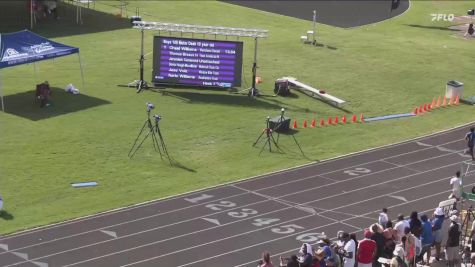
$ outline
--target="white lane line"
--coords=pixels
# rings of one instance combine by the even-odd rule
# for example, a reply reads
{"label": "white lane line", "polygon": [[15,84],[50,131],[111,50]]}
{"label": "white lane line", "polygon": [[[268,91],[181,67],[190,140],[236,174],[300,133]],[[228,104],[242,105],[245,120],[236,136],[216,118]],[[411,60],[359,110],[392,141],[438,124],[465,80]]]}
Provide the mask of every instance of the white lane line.
{"label": "white lane line", "polygon": [[[320,226],[295,233],[277,238],[258,243],[245,247],[240,248],[232,251],[230,251],[210,257],[202,259],[192,262],[177,266],[178,267],[182,267],[192,265],[197,263],[226,255],[257,246],[268,243],[276,241],[293,236],[306,232],[316,230],[332,225],[339,223],[335,222],[326,225]],[[163,255],[156,256],[151,258],[135,262],[123,265],[121,267],[129,266],[140,263],[145,262],[166,256],[198,247],[208,245],[208,243],[214,243],[222,241],[228,239],[229,237],[211,242],[205,243],[194,247],[188,248]],[[417,201],[445,193],[452,191],[447,189],[446,191],[439,193],[423,197],[418,199]],[[388,207],[388,208],[392,208],[414,202],[415,200],[410,202],[399,204]],[[367,213],[362,215],[369,215],[372,213],[379,211],[380,210],[374,211]],[[355,218],[349,218],[341,221],[347,221]]]}
{"label": "white lane line", "polygon": [[[144,247],[155,244],[163,242],[164,241],[157,241],[150,243],[131,248],[118,252],[116,252],[92,258],[78,262],[73,263],[66,265],[62,267],[73,266],[79,264],[80,264],[94,260],[99,259],[113,255],[114,255]],[[263,227],[259,229],[246,232],[226,237],[219,240],[224,240],[229,239],[250,233],[258,231],[260,231],[263,229],[272,228],[282,224],[297,221],[303,219],[309,218],[315,216],[310,214],[311,215],[300,216],[302,217],[292,219],[287,221],[278,223],[270,226]],[[175,254],[178,252],[182,252],[185,251],[189,249],[198,247],[216,242],[217,241],[210,241],[212,242],[202,243],[203,244],[193,246],[186,249],[179,250],[168,253],[159,256],[162,257]],[[231,224],[229,223],[225,224],[222,225],[224,225]],[[175,239],[175,237],[174,237],[169,239]],[[10,266],[6,266],[4,267],[8,267]]]}
{"label": "white lane line", "polygon": [[[422,170],[416,170],[418,169],[408,167],[404,165],[399,164],[390,162],[383,159],[381,161],[392,165],[407,169],[413,171],[419,172]],[[411,164],[413,164],[412,162]]]}
{"label": "white lane line", "polygon": [[[380,162],[383,160],[401,156],[399,155],[393,156],[372,161],[343,168],[316,175],[313,175],[297,179],[292,180],[287,182],[283,182],[257,190],[255,191],[266,190],[273,188],[281,186],[314,178],[317,176],[321,177],[324,175],[337,172],[341,172],[342,170],[346,170],[351,169],[355,167],[362,166],[372,163]],[[405,167],[412,164],[419,163],[451,155],[451,153],[447,153],[443,154],[437,156],[426,158],[422,160],[412,162],[407,164],[402,165],[398,165],[392,164],[396,167],[383,169],[379,171],[373,172],[366,174],[355,176],[355,177],[343,180],[336,180],[337,182],[327,184],[320,187],[337,184],[348,181],[369,175],[384,172],[390,170],[396,169],[399,167]],[[419,150],[414,152],[421,152],[419,151],[430,149],[430,148]],[[314,187],[310,189],[315,189]]]}
{"label": "white lane line", "polygon": [[[345,208],[348,207],[367,202],[373,200],[383,197],[387,196],[391,196],[392,194],[399,193],[415,189],[415,188],[424,187],[427,185],[440,182],[446,180],[447,180],[451,177],[445,177],[435,180],[422,184],[408,188],[400,189],[402,190],[393,191],[389,193],[369,198],[359,201],[353,202],[349,204],[338,207],[337,209]],[[454,164],[450,164],[453,165],[457,165],[460,163],[456,163]]]}
{"label": "white lane line", "polygon": [[[179,224],[185,221],[177,222],[171,224],[153,228],[145,230],[122,236],[112,240],[107,240],[86,245],[62,251],[57,252],[43,256],[38,257],[34,259],[39,259],[65,253],[68,252],[108,242],[140,234],[175,225]],[[349,193],[377,186],[383,184],[407,178],[413,176],[425,173],[455,165],[461,164],[459,162],[451,164],[445,165],[440,167],[425,171],[400,177],[396,179],[389,180],[373,185],[366,186],[361,188],[349,191],[347,192]],[[192,232],[169,239],[154,242],[149,244],[159,243],[170,240],[176,238],[181,237],[199,232],[208,230],[216,228],[217,227],[206,228],[198,231]],[[327,197],[321,198],[317,200],[304,203],[308,204],[335,197],[339,196],[335,194]],[[260,214],[260,216],[268,214],[285,210],[290,208],[284,208],[282,209],[276,210],[264,214]],[[264,200],[247,205],[241,207],[245,207],[258,203],[262,203],[270,200]],[[209,215],[199,217],[187,220],[186,221],[192,221],[193,220],[209,216]],[[299,193],[300,192],[295,192],[286,195],[280,196],[283,197]],[[237,223],[243,220],[237,220],[231,223]],[[23,262],[21,262],[8,266],[14,266]],[[251,216],[245,219],[257,217],[258,216]],[[113,255],[122,252],[116,252],[111,254]],[[410,191],[413,187],[405,189]],[[300,191],[301,192],[308,191],[308,189]],[[357,202],[353,202],[352,204],[359,203]],[[360,202],[367,201],[365,200],[359,201]],[[230,223],[221,225],[227,225]],[[128,251],[129,249],[123,250]],[[345,205],[344,207],[349,205]],[[142,245],[141,247],[146,245]]]}
{"label": "white lane line", "polygon": [[202,219],[212,223],[216,225],[221,226],[221,222],[220,224],[219,220],[210,218],[202,218]]}
{"label": "white lane line", "polygon": [[112,231],[102,230],[100,230],[101,232],[114,238],[117,238],[117,236],[116,232]]}
{"label": "white lane line", "polygon": [[442,146],[436,146],[428,144],[423,143],[421,142],[417,142],[418,145],[429,147],[434,147],[438,149],[439,151],[446,152],[456,153],[462,157],[469,158],[471,158],[471,156],[459,151],[452,149],[446,148]]}
{"label": "white lane line", "polygon": [[[424,140],[439,136],[450,135],[451,132],[462,131],[463,128],[473,124],[473,122],[468,123],[453,127],[449,129],[440,131],[426,136],[413,138],[399,142],[385,145],[356,152],[346,154],[323,160],[317,163],[309,163],[281,170],[244,178],[239,180],[199,189],[191,191],[181,194],[169,197],[160,198],[135,204],[125,207],[121,207],[107,211],[101,212],[95,214],[89,215],[74,219],[56,223],[46,226],[29,229],[22,232],[18,232],[13,234],[0,237],[0,241],[18,237],[64,226],[77,223],[115,214],[145,207],[178,199],[191,194],[208,191],[212,189],[219,189],[220,187],[224,187],[230,184],[236,184],[246,182],[250,180],[259,180],[273,175],[291,172],[293,172],[299,169],[304,169],[317,166],[321,164],[331,163],[339,160],[359,156],[373,152],[404,145],[419,140]],[[105,227],[88,231],[91,232],[110,227],[110,225]],[[446,144],[464,140],[464,139],[443,143]],[[402,154],[398,154],[398,156],[408,154],[403,152]],[[80,233],[71,236],[81,235]]]}
{"label": "white lane line", "polygon": [[[221,200],[238,197],[249,193],[245,192],[223,198],[216,199],[211,201],[189,206],[182,208],[166,212],[123,222],[107,226],[100,228],[82,232],[75,234],[58,238],[48,241],[41,242],[26,246],[14,249],[12,251],[20,250],[50,243],[82,235],[96,231],[127,224],[164,215],[175,212],[192,208],[206,204],[215,202]],[[406,165],[402,165],[391,168],[385,169],[365,175],[361,175],[351,178],[344,180],[338,181],[324,185],[307,189],[303,191],[299,191],[284,195],[279,197],[284,197],[294,195],[292,194],[297,194],[311,190],[346,182],[368,176],[368,175],[375,174],[398,168]],[[273,188],[279,186],[291,183],[298,182],[308,179],[314,178],[314,176],[310,176],[304,178],[296,179],[289,182],[277,184],[256,190],[257,191],[265,190]],[[411,162],[409,165],[416,163],[424,162],[429,160],[446,156],[451,154],[449,153],[441,155],[432,157],[423,159],[423,160]],[[217,214],[222,213],[221,211],[216,213],[208,214],[198,217],[193,218],[179,222],[178,223],[185,222],[192,220]],[[349,168],[347,167],[324,173],[322,174],[327,174],[347,169]],[[236,187],[234,184],[231,184],[227,186]],[[396,157],[394,156],[383,158],[384,159]],[[360,166],[365,164],[359,164],[354,166]],[[240,207],[245,207],[249,205],[245,205]],[[4,253],[6,252],[0,252],[0,255]],[[419,173],[424,173],[428,171],[426,171]],[[140,231],[136,233],[143,233]],[[376,162],[375,160],[370,163]],[[175,225],[176,223],[169,225]]]}
{"label": "white lane line", "polygon": [[274,201],[289,207],[298,209],[311,214],[313,215],[316,214],[316,210],[314,208],[306,206],[301,204],[297,204],[281,199],[278,197],[274,197],[260,193],[250,190],[243,188],[241,188],[235,185],[231,185],[234,187],[252,194],[259,196],[268,200],[269,201]]}
{"label": "white lane line", "polygon": [[408,202],[408,201],[405,197],[401,196],[391,195],[387,195],[390,197],[400,200],[404,202]]}
{"label": "white lane line", "polygon": [[323,176],[319,174],[314,176],[316,178],[320,177],[321,178],[326,179],[333,182],[338,182],[339,180],[334,179]]}
{"label": "white lane line", "polygon": [[[327,209],[319,208],[321,207],[310,206],[305,203],[300,203],[294,202],[287,200],[281,199],[274,197],[266,195],[250,190],[242,188],[235,186],[236,188],[248,191],[248,192],[268,199],[294,208],[300,209],[309,213],[315,214],[318,212],[314,209],[318,209],[319,211],[318,215],[319,215],[328,219],[333,220],[337,220],[329,217],[324,216],[320,215],[327,212],[342,214],[349,216],[354,216],[359,217],[359,215],[352,214],[350,213],[338,212]],[[369,218],[368,216],[368,219],[375,219],[373,218]]]}
{"label": "white lane line", "polygon": [[31,261],[32,263],[40,267],[47,267],[50,266],[46,263],[35,261]]}
{"label": "white lane line", "polygon": [[15,252],[11,252],[11,254],[15,254],[14,255],[21,258],[25,260],[28,260],[28,255],[25,253]]}
{"label": "white lane line", "polygon": [[10,250],[9,249],[7,244],[0,244],[0,248],[6,251]]}
{"label": "white lane line", "polygon": [[[165,242],[171,240],[179,238],[197,233],[206,231],[214,229],[218,227],[218,226],[207,228],[193,232],[188,233],[163,240],[160,240],[145,244],[135,247],[103,255],[67,265],[65,266],[70,266],[114,255],[152,245]],[[338,207],[336,207],[330,211],[340,209],[349,206],[369,201],[378,198],[386,196],[390,194],[411,190],[415,188],[424,186],[427,184],[435,183],[444,180],[448,179],[450,177],[445,177],[436,181],[432,181],[428,183],[419,185],[415,187],[408,188],[401,190],[389,193],[385,195],[383,194],[379,196],[345,205]],[[231,224],[261,216],[278,212],[290,209],[292,207],[288,207],[276,210],[255,216],[251,216],[244,219],[224,224],[222,226]],[[234,237],[250,233],[264,229],[269,228],[265,227],[259,229],[235,235]],[[41,258],[53,256],[65,252],[61,252],[43,256]],[[319,201],[320,199],[304,203],[307,204],[313,203]],[[329,211],[323,211],[315,215],[320,215]],[[279,224],[286,223],[294,221],[294,220],[279,223]],[[348,219],[357,218],[359,216],[354,216]],[[343,222],[349,220],[345,219],[338,222]],[[454,163],[447,166],[453,165],[460,164],[458,163]],[[174,253],[168,253],[164,256],[173,254]],[[103,241],[98,243],[104,243],[109,241]],[[414,201],[409,201],[404,203],[410,203]],[[337,198],[337,195],[332,196]],[[274,225],[269,227],[276,227]],[[81,248],[71,249],[74,250]],[[304,216],[303,218],[309,216]],[[88,247],[88,245],[83,247]],[[11,265],[13,266],[17,264]]]}
{"label": "white lane line", "polygon": [[433,145],[428,144],[421,142],[416,142],[417,145],[422,146],[429,147],[433,147]]}

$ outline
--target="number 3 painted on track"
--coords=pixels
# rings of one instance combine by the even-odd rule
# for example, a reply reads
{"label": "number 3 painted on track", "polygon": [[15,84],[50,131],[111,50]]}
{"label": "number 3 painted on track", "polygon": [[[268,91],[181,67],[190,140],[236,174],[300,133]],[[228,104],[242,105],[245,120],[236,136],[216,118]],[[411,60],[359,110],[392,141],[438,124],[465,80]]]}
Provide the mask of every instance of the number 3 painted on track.
{"label": "number 3 painted on track", "polygon": [[361,174],[363,174],[370,173],[371,171],[371,170],[366,168],[360,167],[356,168],[355,168],[351,170],[347,170],[343,172],[351,176],[357,176]]}

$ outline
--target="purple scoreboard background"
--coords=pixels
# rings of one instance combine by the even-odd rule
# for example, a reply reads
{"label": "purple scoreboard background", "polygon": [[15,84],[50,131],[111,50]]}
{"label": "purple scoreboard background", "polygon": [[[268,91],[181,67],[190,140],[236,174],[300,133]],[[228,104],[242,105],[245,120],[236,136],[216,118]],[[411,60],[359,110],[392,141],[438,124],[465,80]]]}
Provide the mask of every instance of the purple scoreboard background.
{"label": "purple scoreboard background", "polygon": [[154,38],[154,46],[152,82],[156,84],[168,84],[189,86],[218,87],[228,88],[241,86],[243,42],[212,40],[157,36]]}

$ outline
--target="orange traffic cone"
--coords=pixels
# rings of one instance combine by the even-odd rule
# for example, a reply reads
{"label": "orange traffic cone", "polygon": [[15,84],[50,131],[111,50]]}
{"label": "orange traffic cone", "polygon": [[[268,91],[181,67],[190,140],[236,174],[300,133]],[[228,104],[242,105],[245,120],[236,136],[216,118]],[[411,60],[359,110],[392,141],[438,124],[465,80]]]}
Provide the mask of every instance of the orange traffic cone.
{"label": "orange traffic cone", "polygon": [[323,127],[325,126],[325,121],[326,120],[322,119],[320,121],[320,126]]}
{"label": "orange traffic cone", "polygon": [[336,116],[334,122],[335,125],[338,125],[339,123],[339,118],[340,117]]}
{"label": "orange traffic cone", "polygon": [[303,124],[303,128],[307,128],[307,120],[304,120]]}
{"label": "orange traffic cone", "polygon": [[429,112],[432,108],[432,104],[427,104],[427,109]]}
{"label": "orange traffic cone", "polygon": [[354,123],[356,122],[356,117],[355,113],[352,117],[351,122]]}
{"label": "orange traffic cone", "polygon": [[429,108],[430,104],[424,104],[424,112],[430,111],[429,110]]}
{"label": "orange traffic cone", "polygon": [[328,125],[332,125],[333,124],[332,119],[330,116],[328,119]]}
{"label": "orange traffic cone", "polygon": [[445,108],[447,104],[447,98],[448,97],[444,96],[443,103],[442,102],[442,107],[444,107]]}
{"label": "orange traffic cone", "polygon": [[420,114],[424,113],[424,109],[422,104],[421,106],[420,104],[418,112]]}
{"label": "orange traffic cone", "polygon": [[316,126],[316,121],[314,118],[311,123],[311,128],[315,128]]}
{"label": "orange traffic cone", "polygon": [[433,100],[432,100],[430,108],[432,109],[436,107],[436,99],[437,98],[433,97]]}
{"label": "orange traffic cone", "polygon": [[436,107],[437,108],[439,108],[441,104],[441,96],[439,96],[437,100]]}
{"label": "orange traffic cone", "polygon": [[298,128],[297,121],[295,120],[293,125],[293,129],[297,129]]}
{"label": "orange traffic cone", "polygon": [[342,118],[342,123],[345,124],[347,123],[347,119],[345,114]]}
{"label": "orange traffic cone", "polygon": [[459,95],[457,95],[454,102],[455,105],[459,105]]}
{"label": "orange traffic cone", "polygon": [[414,116],[415,115],[418,115],[418,107],[415,107],[413,111]]}
{"label": "orange traffic cone", "polygon": [[360,123],[364,122],[363,112],[362,114],[361,112],[359,122],[362,122]]}

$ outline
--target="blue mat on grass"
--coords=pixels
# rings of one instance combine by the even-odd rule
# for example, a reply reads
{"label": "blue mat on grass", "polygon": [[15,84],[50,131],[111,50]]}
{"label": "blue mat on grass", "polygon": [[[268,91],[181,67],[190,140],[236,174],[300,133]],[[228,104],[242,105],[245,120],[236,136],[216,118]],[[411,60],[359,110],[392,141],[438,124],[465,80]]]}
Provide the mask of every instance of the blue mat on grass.
{"label": "blue mat on grass", "polygon": [[392,119],[407,117],[411,117],[416,115],[412,113],[405,113],[403,114],[396,114],[383,116],[368,118],[364,119],[365,122],[369,122],[376,121]]}

